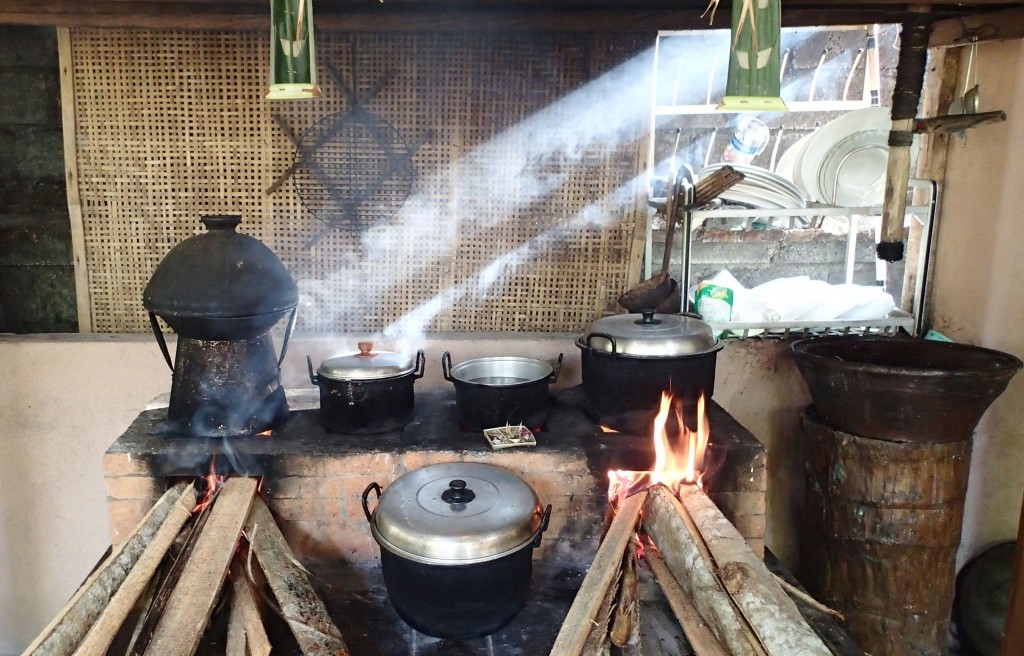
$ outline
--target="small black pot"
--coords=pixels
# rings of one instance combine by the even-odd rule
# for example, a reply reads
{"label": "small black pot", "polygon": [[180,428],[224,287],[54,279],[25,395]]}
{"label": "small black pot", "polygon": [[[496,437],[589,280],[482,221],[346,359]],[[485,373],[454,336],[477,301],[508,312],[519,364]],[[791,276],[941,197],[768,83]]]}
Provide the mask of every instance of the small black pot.
{"label": "small black pot", "polygon": [[[494,633],[513,619],[526,602],[532,570],[532,555],[549,523],[551,506],[542,509],[532,489],[508,471],[486,465],[463,463],[448,463],[421,468],[396,480],[383,495],[377,482],[369,484],[362,494],[362,505],[373,536],[381,548],[382,573],[391,603],[401,618],[416,630],[435,637],[459,640],[478,638]],[[374,491],[380,500],[371,514],[367,497]]]}
{"label": "small black pot", "polygon": [[519,357],[492,357],[469,360],[452,366],[450,352],[445,352],[442,357],[442,370],[445,379],[453,383],[455,388],[458,419],[463,430],[476,431],[508,425],[522,425],[534,431],[543,427],[549,414],[549,385],[557,380],[563,357],[562,353],[554,366],[542,360]]}
{"label": "small black pot", "polygon": [[411,418],[414,407],[414,381],[423,376],[425,359],[423,351],[418,351],[414,369],[400,375],[378,378],[353,378],[337,379],[314,373],[311,357],[307,356],[310,381],[320,389],[320,421],[327,429],[333,432],[355,434],[379,433],[402,429]]}

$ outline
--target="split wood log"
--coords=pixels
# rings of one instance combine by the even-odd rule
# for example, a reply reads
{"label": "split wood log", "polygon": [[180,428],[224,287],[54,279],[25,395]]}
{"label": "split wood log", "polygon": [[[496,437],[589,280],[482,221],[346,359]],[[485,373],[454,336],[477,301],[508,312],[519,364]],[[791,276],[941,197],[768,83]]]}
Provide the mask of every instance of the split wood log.
{"label": "split wood log", "polygon": [[622,582],[619,588],[611,629],[609,633],[609,638],[614,645],[621,648],[624,654],[640,653],[640,620],[639,613],[640,603],[638,591],[637,558],[636,540],[629,540],[623,559],[622,570]]}
{"label": "split wood log", "polygon": [[945,134],[961,132],[967,129],[986,124],[1006,121],[1006,113],[1002,111],[992,111],[973,114],[966,114],[944,115],[915,120],[914,132],[918,134]]}
{"label": "split wood log", "polygon": [[133,568],[169,518],[179,516],[181,507],[191,509],[195,504],[195,494],[192,486],[182,483],[168,490],[135,528],[133,532],[87,579],[67,604],[24,652],[22,656],[66,656],[72,654],[97,619],[104,611]]}
{"label": "split wood log", "polygon": [[621,569],[607,590],[601,605],[597,613],[597,617],[592,623],[592,627],[581,651],[582,654],[593,655],[600,654],[610,649],[610,644],[608,640],[608,634],[615,602],[621,580]]}
{"label": "split wood log", "polygon": [[306,571],[298,562],[263,500],[257,497],[245,525],[246,534],[251,548],[265,575],[283,616],[304,654],[348,656],[349,652],[340,632],[331,619],[324,604],[310,585]]}
{"label": "split wood log", "polygon": [[770,656],[831,656],[830,650],[807,623],[797,607],[762,561],[751,550],[743,537],[703,492],[695,486],[684,486],[679,496],[685,510],[692,518],[714,559],[720,580]]}
{"label": "split wood log", "polygon": [[262,620],[253,591],[252,584],[247,577],[245,569],[237,557],[231,569],[233,598],[232,596],[233,612],[236,608],[240,612],[245,638],[245,642],[249,656],[267,656],[271,651],[271,645]]}
{"label": "split wood log", "polygon": [[645,561],[662,591],[696,656],[729,656],[729,652],[723,647],[697,610],[692,600],[686,593],[666,565],[659,550],[649,540],[645,547]]}
{"label": "split wood log", "polygon": [[225,656],[247,656],[246,641],[246,635],[242,608],[236,596],[232,593],[231,602],[231,607],[228,624]]}
{"label": "split wood log", "polygon": [[206,524],[198,538],[188,562],[168,600],[166,609],[157,625],[146,653],[161,656],[191,656],[196,650],[210,617],[232,558],[236,550],[238,540],[255,495],[258,480],[251,478],[233,477],[228,479],[218,493]]}
{"label": "split wood log", "polygon": [[161,526],[101,615],[89,631],[81,645],[75,652],[75,656],[104,656],[116,634],[141,596],[148,586],[154,574],[187,520],[191,516],[196,504],[196,495],[193,485],[183,491],[166,520]]}
{"label": "split wood log", "polygon": [[620,572],[624,551],[634,537],[640,514],[648,495],[646,490],[622,500],[611,525],[595,556],[563,623],[549,656],[580,656],[606,593]]}
{"label": "split wood log", "polygon": [[716,577],[710,555],[699,534],[679,500],[664,486],[656,486],[650,491],[643,520],[643,528],[658,547],[667,566],[690,598],[717,638],[733,656],[762,655],[766,653]]}

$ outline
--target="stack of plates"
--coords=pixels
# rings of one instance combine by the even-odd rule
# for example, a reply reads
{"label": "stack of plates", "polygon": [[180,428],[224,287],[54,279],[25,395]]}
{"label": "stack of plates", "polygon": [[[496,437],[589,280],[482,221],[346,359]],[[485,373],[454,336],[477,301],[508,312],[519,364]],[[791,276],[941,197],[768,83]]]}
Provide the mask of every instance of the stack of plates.
{"label": "stack of plates", "polygon": [[887,138],[891,123],[889,108],[871,107],[847,113],[825,125],[815,132],[800,139],[781,156],[775,169],[776,174],[792,180],[809,200],[845,207],[875,206],[882,204],[884,197],[888,152]]}
{"label": "stack of plates", "polygon": [[701,170],[698,177],[702,179],[724,166],[731,166],[746,178],[719,196],[724,203],[759,209],[801,209],[806,207],[806,200],[799,190],[792,182],[766,169],[760,167],[722,162],[707,166]]}

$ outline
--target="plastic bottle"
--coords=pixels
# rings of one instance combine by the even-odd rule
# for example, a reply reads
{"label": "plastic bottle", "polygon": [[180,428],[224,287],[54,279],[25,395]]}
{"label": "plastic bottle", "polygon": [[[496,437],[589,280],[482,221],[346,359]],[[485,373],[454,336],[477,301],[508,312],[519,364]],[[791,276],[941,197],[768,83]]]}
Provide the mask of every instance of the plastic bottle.
{"label": "plastic bottle", "polygon": [[722,161],[740,164],[750,164],[752,160],[764,150],[770,139],[770,131],[767,125],[758,118],[750,116],[744,116],[738,122],[733,135],[722,156]]}

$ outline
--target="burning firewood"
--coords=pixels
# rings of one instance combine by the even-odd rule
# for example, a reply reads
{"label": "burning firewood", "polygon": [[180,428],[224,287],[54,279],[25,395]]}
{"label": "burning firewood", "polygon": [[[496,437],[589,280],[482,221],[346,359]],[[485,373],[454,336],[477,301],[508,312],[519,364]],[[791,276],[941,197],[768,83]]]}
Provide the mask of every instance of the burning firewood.
{"label": "burning firewood", "polygon": [[264,502],[257,498],[246,522],[245,529],[253,552],[267,578],[282,615],[291,630],[304,654],[339,656],[348,656],[349,652],[340,632],[331,619],[326,608],[309,583],[305,570],[298,562]]}
{"label": "burning firewood", "polygon": [[[134,531],[97,569],[79,589],[65,607],[25,651],[23,656],[60,656],[72,654],[88,633],[90,650],[97,649],[102,653],[101,643],[111,641],[112,632],[106,623],[99,631],[90,632],[97,620],[114,604],[113,613],[126,613],[144,588],[157,564],[170,543],[197,503],[193,486],[181,484],[169,489],[147,514]],[[132,577],[133,570],[144,557],[144,566],[150,573]],[[123,614],[112,628],[115,632],[123,620]]]}
{"label": "burning firewood", "polygon": [[234,477],[227,480],[218,494],[208,521],[197,541],[187,566],[168,601],[166,609],[154,632],[147,654],[157,654],[161,656],[191,656],[196,650],[208,622],[236,548],[238,539],[253,502],[258,481],[252,478]]}
{"label": "burning firewood", "polygon": [[641,510],[647,498],[647,492],[643,491],[621,501],[610,527],[602,542],[575,598],[550,652],[550,656],[578,656],[585,653],[583,649],[591,629],[595,625],[603,600],[615,581],[620,578],[624,552],[635,536]]}
{"label": "burning firewood", "polygon": [[247,656],[267,656],[271,651],[271,646],[259,612],[250,582],[247,577],[245,569],[237,557],[231,568],[232,592],[232,608],[229,624],[227,648],[227,656]]}
{"label": "burning firewood", "polygon": [[613,644],[621,648],[624,655],[641,654],[640,626],[637,566],[638,555],[636,539],[628,542],[622,566],[622,579],[613,616],[613,621],[608,637]]}

